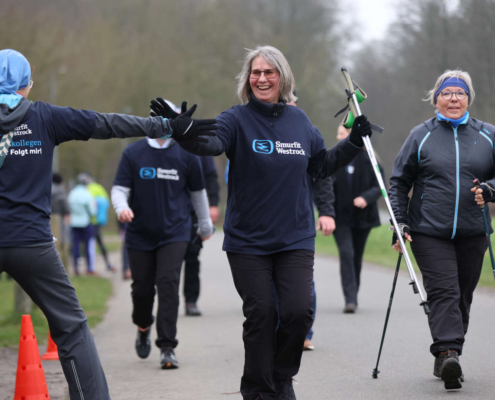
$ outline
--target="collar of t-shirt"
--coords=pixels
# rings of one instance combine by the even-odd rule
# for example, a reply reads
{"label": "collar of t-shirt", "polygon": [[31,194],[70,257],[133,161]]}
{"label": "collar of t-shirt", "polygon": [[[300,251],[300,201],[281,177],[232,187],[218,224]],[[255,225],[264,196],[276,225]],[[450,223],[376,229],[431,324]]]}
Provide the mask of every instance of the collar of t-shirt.
{"label": "collar of t-shirt", "polygon": [[172,139],[170,138],[165,139],[165,142],[160,146],[156,139],[148,138],[147,139],[148,143],[150,147],[158,149],[164,149],[170,147],[172,143]]}

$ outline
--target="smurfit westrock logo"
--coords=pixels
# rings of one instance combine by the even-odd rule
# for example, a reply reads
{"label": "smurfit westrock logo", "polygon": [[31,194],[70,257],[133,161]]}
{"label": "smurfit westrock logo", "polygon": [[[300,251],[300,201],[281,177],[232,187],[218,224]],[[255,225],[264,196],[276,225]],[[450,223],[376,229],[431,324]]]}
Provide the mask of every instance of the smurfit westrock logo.
{"label": "smurfit westrock logo", "polygon": [[156,169],[154,168],[148,167],[144,167],[140,169],[140,177],[143,179],[154,179],[156,176]]}
{"label": "smurfit westrock logo", "polygon": [[274,149],[274,145],[272,141],[268,140],[254,140],[253,143],[253,151],[259,153],[267,154],[271,154],[272,153]]}

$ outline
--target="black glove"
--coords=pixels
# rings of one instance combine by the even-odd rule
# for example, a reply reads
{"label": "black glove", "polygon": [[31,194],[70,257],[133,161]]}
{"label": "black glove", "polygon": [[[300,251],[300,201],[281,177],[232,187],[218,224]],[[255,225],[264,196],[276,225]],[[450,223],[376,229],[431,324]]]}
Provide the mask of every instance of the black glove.
{"label": "black glove", "polygon": [[494,196],[494,190],[486,183],[484,182],[480,184],[480,188],[482,189],[482,196],[485,203],[489,202]]}
{"label": "black glove", "polygon": [[[405,234],[407,233],[410,237],[410,230],[409,226],[405,224],[400,223],[398,224],[401,235],[404,240],[406,239]],[[395,245],[398,240],[398,236],[393,226],[392,228],[389,229],[393,230],[392,246],[393,245]]]}
{"label": "black glove", "polygon": [[215,119],[197,120],[191,118],[197,107],[197,105],[193,105],[189,110],[170,120],[170,124],[173,131],[172,136],[173,139],[178,142],[183,141],[193,141],[205,143],[208,143],[208,139],[199,136],[216,136],[215,130],[218,130]]}
{"label": "black glove", "polygon": [[350,140],[355,146],[359,147],[363,147],[364,143],[362,137],[367,136],[371,137],[372,132],[369,121],[365,115],[362,115],[355,118],[350,135]]}
{"label": "black glove", "polygon": [[[166,102],[163,98],[158,97],[156,100],[151,100],[150,108],[152,109],[149,116],[155,117],[160,116],[169,119],[173,119],[179,116],[180,114],[173,110]],[[183,100],[181,107],[181,113],[185,113],[187,110],[187,102]]]}

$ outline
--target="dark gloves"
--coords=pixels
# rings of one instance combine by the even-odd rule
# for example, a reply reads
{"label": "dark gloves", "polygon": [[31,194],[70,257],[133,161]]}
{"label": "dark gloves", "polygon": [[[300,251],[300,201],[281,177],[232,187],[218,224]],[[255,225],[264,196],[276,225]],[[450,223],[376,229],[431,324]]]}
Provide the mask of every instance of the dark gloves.
{"label": "dark gloves", "polygon": [[362,115],[355,118],[350,135],[350,140],[355,146],[359,147],[363,147],[364,143],[362,137],[367,136],[371,137],[372,132],[369,121],[365,115]]}
{"label": "dark gloves", "polygon": [[[154,117],[159,116],[169,119],[173,119],[181,115],[171,108],[163,98],[159,97],[155,100],[151,101],[150,107],[153,111],[150,112],[150,116]],[[187,112],[187,102],[183,100],[181,107],[181,114]]]}
{"label": "dark gloves", "polygon": [[197,107],[195,104],[188,111],[169,121],[173,131],[172,138],[178,142],[183,141],[193,141],[205,143],[208,143],[208,139],[199,136],[216,136],[215,130],[218,129],[215,119],[201,120],[195,120],[191,118]]}
{"label": "dark gloves", "polygon": [[[411,234],[409,226],[405,224],[400,223],[398,224],[400,232],[400,233],[404,240],[406,239],[405,236],[406,232],[410,237],[411,235]],[[392,245],[395,245],[398,239],[398,237],[394,227],[389,228],[394,231],[393,232]]]}
{"label": "dark gloves", "polygon": [[178,114],[169,107],[163,99],[157,97],[157,101],[152,101],[151,107],[157,115],[164,118],[168,118],[173,132],[172,137],[176,142],[185,141],[193,141],[205,143],[208,143],[208,139],[199,136],[216,136],[215,130],[218,128],[215,119],[202,120],[198,119],[196,120],[191,118],[197,107],[197,105],[193,105],[190,109],[186,111],[187,106],[187,102],[182,102],[182,113]]}
{"label": "dark gloves", "polygon": [[490,201],[494,196],[494,189],[486,183],[484,182],[480,184],[480,188],[481,188],[483,192],[482,193],[483,199],[485,202],[485,203]]}

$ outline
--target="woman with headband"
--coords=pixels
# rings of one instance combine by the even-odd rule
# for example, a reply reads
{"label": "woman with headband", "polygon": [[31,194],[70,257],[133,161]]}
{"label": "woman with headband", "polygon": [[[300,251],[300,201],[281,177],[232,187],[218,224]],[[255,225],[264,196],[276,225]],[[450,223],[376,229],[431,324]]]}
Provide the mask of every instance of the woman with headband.
{"label": "woman with headband", "polygon": [[[434,87],[429,93],[428,99],[437,110],[436,116],[415,127],[411,132],[395,161],[389,189],[390,200],[402,234],[411,244],[412,250],[422,274],[431,312],[428,319],[433,341],[429,350],[435,358],[433,374],[444,381],[446,390],[462,388],[463,375],[459,360],[468,328],[470,310],[474,291],[479,280],[487,244],[481,208],[485,201],[494,201],[495,173],[494,153],[495,127],[485,122],[472,118],[467,110],[472,105],[475,96],[470,75],[462,70],[448,70],[438,78]],[[399,250],[399,245],[395,235],[392,243],[395,250]],[[474,187],[475,178],[484,183],[478,189]],[[408,197],[412,187],[412,196]]]}

